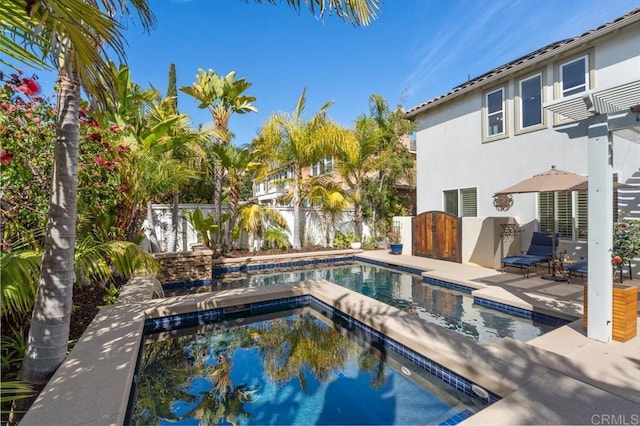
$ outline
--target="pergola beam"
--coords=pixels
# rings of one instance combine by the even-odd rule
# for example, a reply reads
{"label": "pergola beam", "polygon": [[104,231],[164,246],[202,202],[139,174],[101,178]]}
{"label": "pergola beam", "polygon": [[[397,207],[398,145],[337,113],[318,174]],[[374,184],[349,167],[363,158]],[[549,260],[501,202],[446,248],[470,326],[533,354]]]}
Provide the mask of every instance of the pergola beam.
{"label": "pergola beam", "polygon": [[604,342],[612,341],[613,269],[611,261],[613,246],[613,133],[635,143],[640,143],[640,139],[634,136],[640,134],[640,79],[631,82],[601,90],[594,90],[553,101],[544,105],[546,109],[573,120],[572,123],[556,127],[556,131],[564,132],[572,139],[587,136],[588,170],[589,185],[588,190],[588,265],[589,273],[587,311],[587,337]]}
{"label": "pergola beam", "polygon": [[588,297],[586,309],[588,310],[587,325],[587,337],[604,342],[609,342],[612,337],[613,272],[611,261],[613,247],[613,163],[612,136],[608,125],[607,114],[594,116],[589,120],[588,133],[588,175],[589,179],[588,194],[588,264],[589,276],[587,293]]}

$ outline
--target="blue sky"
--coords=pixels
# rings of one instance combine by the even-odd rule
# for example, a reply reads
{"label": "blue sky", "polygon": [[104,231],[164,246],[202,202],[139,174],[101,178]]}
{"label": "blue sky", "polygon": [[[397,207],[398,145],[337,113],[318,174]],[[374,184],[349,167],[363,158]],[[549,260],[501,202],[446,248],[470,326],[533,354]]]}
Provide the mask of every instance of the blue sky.
{"label": "blue sky", "polygon": [[[166,93],[169,63],[176,63],[178,86],[192,85],[199,68],[225,74],[233,70],[253,84],[247,93],[257,98],[255,105],[260,112],[234,116],[229,123],[236,145],[248,144],[266,119],[275,111],[292,111],[303,88],[307,87],[307,118],[329,100],[336,102],[328,111],[331,118],[349,127],[357,116],[368,111],[368,98],[373,92],[382,95],[392,107],[399,104],[407,109],[445,93],[465,81],[552,42],[578,35],[626,13],[639,6],[638,0],[496,0],[383,0],[377,19],[368,27],[356,27],[330,15],[319,21],[304,8],[299,15],[285,5],[257,4],[249,0],[148,0],[157,18],[157,28],[149,34],[144,34],[135,21],[127,22],[128,61],[134,82],[147,87],[151,85]],[[194,126],[211,122],[210,112],[197,108],[197,102],[186,95],[179,94],[179,110],[190,115]],[[53,76],[39,73],[45,94],[52,93]]]}

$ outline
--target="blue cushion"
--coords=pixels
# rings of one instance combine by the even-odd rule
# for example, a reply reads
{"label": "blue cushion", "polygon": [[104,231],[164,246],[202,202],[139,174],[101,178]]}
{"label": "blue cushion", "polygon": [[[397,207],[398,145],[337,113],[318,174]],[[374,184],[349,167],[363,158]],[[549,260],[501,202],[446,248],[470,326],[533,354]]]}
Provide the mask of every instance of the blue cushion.
{"label": "blue cushion", "polygon": [[556,232],[555,239],[553,242],[554,247],[552,248],[552,232],[534,232],[532,236],[531,242],[527,252],[528,255],[531,255],[545,257],[551,257],[553,253],[558,250],[560,234]]}
{"label": "blue cushion", "polygon": [[532,266],[537,264],[548,260],[548,256],[535,256],[524,254],[526,255],[512,256],[502,259],[502,263],[506,265]]}
{"label": "blue cushion", "polygon": [[585,261],[582,261],[571,264],[565,265],[563,269],[567,271],[573,272],[575,273],[588,274],[588,263],[585,259]]}

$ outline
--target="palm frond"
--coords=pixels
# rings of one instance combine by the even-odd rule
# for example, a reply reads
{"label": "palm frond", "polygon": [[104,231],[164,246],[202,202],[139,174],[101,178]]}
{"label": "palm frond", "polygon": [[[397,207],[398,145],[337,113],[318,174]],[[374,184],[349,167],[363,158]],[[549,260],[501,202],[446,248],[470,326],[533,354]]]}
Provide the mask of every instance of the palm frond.
{"label": "palm frond", "polygon": [[[99,111],[104,111],[115,96],[115,76],[106,58],[115,55],[120,62],[125,62],[125,48],[122,27],[116,19],[123,15],[129,14],[129,2],[135,9],[145,31],[155,26],[155,19],[146,0],[48,0],[30,2],[2,2],[0,12],[2,28],[0,39],[0,47],[11,57],[29,65],[41,65],[48,57],[58,70],[78,79],[88,97],[93,101]],[[26,47],[32,49],[32,54],[27,51]],[[19,9],[27,7],[26,13]]]}
{"label": "palm frond", "polygon": [[[321,19],[326,15],[334,14],[344,21],[350,21],[355,25],[364,26],[369,25],[372,19],[376,18],[379,8],[380,0],[304,0],[304,3],[314,15]],[[301,11],[303,0],[286,0],[286,3],[298,13]],[[266,0],[272,4],[277,4],[283,0]],[[254,0],[259,3],[263,3],[263,0]]]}
{"label": "palm frond", "polygon": [[[5,1],[0,3],[0,52],[9,57],[25,65],[35,68],[48,70],[51,66],[46,62],[42,52],[47,50],[47,40],[31,30],[38,23],[31,20],[25,10],[24,5],[19,2]],[[15,69],[19,68],[15,64],[9,63],[3,56],[0,60],[0,63],[7,65]]]}
{"label": "palm frond", "polygon": [[159,271],[159,266],[156,260],[150,253],[146,252],[138,245],[132,242],[116,241],[98,242],[92,236],[87,236],[76,244],[75,266],[76,270],[76,282],[80,283],[88,281],[100,283],[105,283],[116,273],[122,276],[127,277],[140,273],[155,273]]}
{"label": "palm frond", "polygon": [[40,272],[42,257],[42,252],[31,250],[14,250],[7,252],[0,252],[0,285],[2,298],[0,308],[1,315],[6,316],[19,317],[28,313],[33,309]]}
{"label": "palm frond", "polygon": [[[35,392],[31,386],[24,382],[20,381],[2,381],[0,384],[0,402],[5,403],[15,401],[21,399],[27,398],[32,396]],[[9,412],[3,410],[2,413]]]}

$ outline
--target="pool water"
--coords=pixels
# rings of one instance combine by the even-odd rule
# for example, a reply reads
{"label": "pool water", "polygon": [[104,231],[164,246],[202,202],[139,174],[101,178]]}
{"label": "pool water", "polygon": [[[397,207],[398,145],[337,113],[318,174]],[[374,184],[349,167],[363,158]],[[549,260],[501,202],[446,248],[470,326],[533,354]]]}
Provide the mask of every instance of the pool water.
{"label": "pool water", "polygon": [[473,297],[464,293],[423,282],[422,277],[361,262],[355,262],[351,264],[301,269],[267,274],[250,274],[234,279],[215,280],[211,286],[172,290],[166,291],[169,295],[197,291],[213,291],[231,288],[245,288],[312,279],[325,279],[400,309],[414,313],[427,322],[449,329],[483,343],[490,343],[504,337],[510,337],[522,341],[528,341],[558,327],[558,323],[549,323],[516,316],[472,303]]}
{"label": "pool water", "polygon": [[310,308],[289,312],[254,322],[244,318],[238,323],[212,324],[196,329],[185,329],[172,336],[166,333],[149,336],[141,360],[130,424],[394,424],[456,424],[455,419],[465,419],[485,406],[487,402],[464,394],[381,345],[373,346]]}

